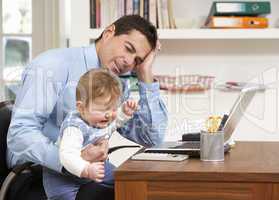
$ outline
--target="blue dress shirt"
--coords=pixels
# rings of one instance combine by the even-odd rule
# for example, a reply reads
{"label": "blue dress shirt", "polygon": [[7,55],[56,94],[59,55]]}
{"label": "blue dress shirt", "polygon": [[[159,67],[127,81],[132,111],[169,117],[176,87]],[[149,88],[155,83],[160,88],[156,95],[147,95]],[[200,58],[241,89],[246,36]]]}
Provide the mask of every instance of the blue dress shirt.
{"label": "blue dress shirt", "polygon": [[[76,109],[75,98],[77,84],[81,75],[93,68],[100,68],[100,63],[96,51],[95,44],[87,47],[60,49],[49,50],[35,58],[26,68],[23,73],[21,85],[17,93],[15,105],[13,111],[12,118],[7,137],[8,150],[7,160],[10,167],[29,161],[42,165],[58,172],[61,172],[62,167],[59,161],[58,147],[54,144],[59,134],[59,128],[67,113]],[[157,82],[150,84],[139,82],[140,106],[140,110],[135,113],[133,118],[123,127],[117,130],[123,136],[133,141],[145,146],[150,146],[160,143],[164,138],[167,122],[167,111],[165,106],[160,97],[159,90],[159,83]],[[123,98],[126,99],[129,97],[129,92],[126,84],[124,91]]]}

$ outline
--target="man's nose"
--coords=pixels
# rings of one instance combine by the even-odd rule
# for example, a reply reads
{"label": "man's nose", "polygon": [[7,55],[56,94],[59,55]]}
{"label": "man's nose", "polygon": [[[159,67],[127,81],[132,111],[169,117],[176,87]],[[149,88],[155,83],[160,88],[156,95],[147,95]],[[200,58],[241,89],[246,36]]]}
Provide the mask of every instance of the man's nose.
{"label": "man's nose", "polygon": [[132,68],[133,67],[135,66],[135,61],[136,55],[135,54],[131,54],[127,56],[126,55],[125,61],[125,65],[126,65]]}

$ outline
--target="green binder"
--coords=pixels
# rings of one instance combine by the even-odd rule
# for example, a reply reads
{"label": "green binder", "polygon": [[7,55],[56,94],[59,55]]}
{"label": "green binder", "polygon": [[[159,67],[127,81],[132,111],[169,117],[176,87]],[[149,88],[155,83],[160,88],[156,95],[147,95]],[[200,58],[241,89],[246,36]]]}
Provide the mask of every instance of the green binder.
{"label": "green binder", "polygon": [[266,1],[216,1],[212,3],[211,9],[209,15],[210,16],[252,16],[265,15],[271,13],[271,7],[270,2]]}

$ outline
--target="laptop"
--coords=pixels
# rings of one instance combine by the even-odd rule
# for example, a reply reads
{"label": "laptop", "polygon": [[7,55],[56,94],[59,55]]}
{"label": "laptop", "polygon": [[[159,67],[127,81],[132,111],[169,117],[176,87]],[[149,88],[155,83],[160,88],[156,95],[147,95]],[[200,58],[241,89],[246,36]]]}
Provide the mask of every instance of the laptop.
{"label": "laptop", "polygon": [[[230,148],[229,141],[236,127],[244,113],[254,96],[255,96],[256,92],[264,91],[265,89],[262,87],[248,87],[250,88],[245,88],[241,91],[232,108],[228,116],[223,128],[224,134],[224,150],[225,152],[229,151]],[[187,154],[190,156],[195,157],[199,157],[200,151],[200,141],[173,141],[171,142],[164,142],[161,144],[150,148],[146,148],[144,152],[151,153],[168,153],[183,154]]]}

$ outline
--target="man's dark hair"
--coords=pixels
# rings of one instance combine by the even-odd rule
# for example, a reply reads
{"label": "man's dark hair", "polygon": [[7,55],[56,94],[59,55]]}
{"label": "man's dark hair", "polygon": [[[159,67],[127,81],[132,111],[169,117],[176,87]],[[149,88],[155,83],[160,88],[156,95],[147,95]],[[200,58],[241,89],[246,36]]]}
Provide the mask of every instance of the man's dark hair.
{"label": "man's dark hair", "polygon": [[[156,27],[148,21],[140,16],[138,15],[127,15],[120,18],[113,23],[114,26],[115,24],[115,36],[117,36],[123,34],[127,34],[133,30],[137,30],[138,31],[144,35],[148,41],[152,49],[155,49],[157,40],[158,39]],[[101,39],[102,35],[94,41],[96,41],[96,42]]]}

